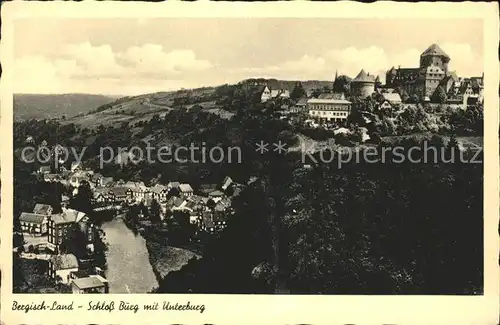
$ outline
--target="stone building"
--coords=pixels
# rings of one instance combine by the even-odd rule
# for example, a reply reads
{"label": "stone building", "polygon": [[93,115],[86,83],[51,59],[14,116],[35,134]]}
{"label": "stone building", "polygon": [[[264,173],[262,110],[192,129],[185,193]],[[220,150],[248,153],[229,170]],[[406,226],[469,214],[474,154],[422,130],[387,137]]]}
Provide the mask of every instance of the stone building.
{"label": "stone building", "polygon": [[355,96],[359,96],[364,98],[371,95],[375,90],[376,77],[367,73],[362,69],[359,74],[351,81],[350,86],[351,95]]}
{"label": "stone building", "polygon": [[437,44],[431,44],[420,56],[419,68],[404,68],[398,67],[397,69],[393,67],[386,73],[386,87],[393,88],[401,87],[406,91],[409,96],[416,95],[423,99],[427,99],[431,97],[444,78],[455,74],[449,71],[448,66],[451,59]]}

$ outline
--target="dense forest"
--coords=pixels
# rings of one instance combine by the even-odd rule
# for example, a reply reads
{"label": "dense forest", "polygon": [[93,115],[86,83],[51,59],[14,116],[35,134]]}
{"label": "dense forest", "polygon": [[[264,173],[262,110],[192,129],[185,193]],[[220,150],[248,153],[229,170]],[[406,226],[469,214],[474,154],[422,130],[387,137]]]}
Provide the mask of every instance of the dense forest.
{"label": "dense forest", "polygon": [[[339,169],[337,163],[323,164],[311,170],[290,168],[290,163],[277,158],[267,166],[269,176],[247,188],[234,204],[236,215],[218,241],[208,248],[202,260],[193,261],[181,270],[168,275],[160,285],[158,292],[236,293],[273,292],[345,294],[481,294],[483,282],[483,194],[483,164],[463,163],[421,163],[385,164],[351,163]],[[459,148],[446,146],[437,138],[427,140],[451,153]],[[423,143],[410,140],[403,144],[407,149]]]}

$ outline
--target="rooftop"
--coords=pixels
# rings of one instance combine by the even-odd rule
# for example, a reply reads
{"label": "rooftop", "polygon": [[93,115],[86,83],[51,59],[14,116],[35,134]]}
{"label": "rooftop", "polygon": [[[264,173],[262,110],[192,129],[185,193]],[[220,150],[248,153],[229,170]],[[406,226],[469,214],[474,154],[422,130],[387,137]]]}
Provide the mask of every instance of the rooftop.
{"label": "rooftop", "polygon": [[193,192],[193,190],[191,186],[192,185],[186,184],[180,184],[179,186],[179,190],[182,192]]}
{"label": "rooftop", "polygon": [[356,77],[356,78],[351,81],[352,82],[366,82],[375,83],[375,76],[367,74],[364,70],[363,68]]}
{"label": "rooftop", "polygon": [[25,222],[41,224],[44,221],[47,216],[43,214],[28,213],[24,212],[20,215],[19,219],[21,222]]}
{"label": "rooftop", "polygon": [[351,104],[351,102],[347,100],[343,99],[342,100],[336,99],[324,99],[314,98],[308,100],[308,104]]}
{"label": "rooftop", "polygon": [[449,57],[438,45],[434,43],[425,50],[421,55],[422,57],[425,56],[441,56],[445,57],[449,59]]}
{"label": "rooftop", "polygon": [[33,210],[33,213],[36,214],[48,215],[49,210],[53,209],[52,208],[50,205],[44,204],[36,204]]}
{"label": "rooftop", "polygon": [[72,281],[74,285],[78,288],[82,290],[86,289],[104,287],[105,285],[106,280],[100,276],[95,275],[92,276],[75,279]]}
{"label": "rooftop", "polygon": [[65,223],[80,222],[86,215],[85,213],[75,210],[71,209],[67,209],[62,212],[63,213],[53,215],[52,214],[51,219],[54,223],[59,224]]}
{"label": "rooftop", "polygon": [[116,196],[126,196],[128,188],[121,186],[119,187],[114,187],[110,189],[110,192],[114,192],[112,193]]}
{"label": "rooftop", "polygon": [[154,193],[159,194],[165,191],[168,191],[168,188],[166,186],[159,184],[157,184],[150,188],[150,191]]}
{"label": "rooftop", "polygon": [[399,94],[397,93],[384,93],[382,94],[384,98],[384,99],[392,103],[397,102],[401,102],[401,98]]}
{"label": "rooftop", "polygon": [[225,194],[222,191],[216,190],[211,192],[207,195],[212,196],[222,196]]}

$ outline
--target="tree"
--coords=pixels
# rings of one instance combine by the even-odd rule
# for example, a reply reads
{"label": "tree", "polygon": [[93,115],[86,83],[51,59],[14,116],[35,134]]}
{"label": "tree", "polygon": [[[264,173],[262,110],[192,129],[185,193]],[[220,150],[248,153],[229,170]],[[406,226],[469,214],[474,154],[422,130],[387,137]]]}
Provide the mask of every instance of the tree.
{"label": "tree", "polygon": [[168,193],[168,197],[171,198],[169,197],[174,197],[174,196],[176,197],[180,195],[180,190],[176,187],[174,187],[170,189]]}
{"label": "tree", "polygon": [[216,205],[215,201],[211,198],[207,201],[207,203],[206,204],[208,208],[212,210],[214,209]]}
{"label": "tree", "polygon": [[350,84],[351,78],[347,77],[349,76],[342,75],[337,77],[333,84],[333,92],[338,93],[349,93]]}
{"label": "tree", "polygon": [[24,238],[22,234],[18,233],[14,233],[13,236],[13,247],[21,247],[21,245],[24,249],[23,243],[24,245]]}
{"label": "tree", "polygon": [[145,206],[143,202],[140,202],[137,209],[141,213],[142,213],[143,218],[148,219],[149,217],[150,216],[148,207]]}
{"label": "tree", "polygon": [[402,87],[398,87],[396,90],[397,92],[400,96],[402,100],[402,102],[407,102],[409,98],[409,96],[406,90]]}
{"label": "tree", "polygon": [[89,184],[87,181],[82,181],[78,188],[78,192],[76,196],[72,200],[70,203],[71,207],[76,210],[87,214],[91,214],[93,210],[92,203],[93,194]]}
{"label": "tree", "polygon": [[432,101],[436,103],[440,103],[442,104],[446,103],[447,99],[447,95],[445,90],[443,86],[442,87],[441,85],[437,87],[433,94],[431,98]]}
{"label": "tree", "polygon": [[138,216],[141,212],[141,211],[138,205],[132,205],[129,209],[126,214],[126,220],[132,224],[136,224],[138,221]]}
{"label": "tree", "polygon": [[314,89],[312,92],[311,96],[314,98],[317,98],[322,92],[322,90],[320,89]]}
{"label": "tree", "polygon": [[75,223],[68,227],[61,243],[60,248],[61,252],[67,254],[71,254],[75,255],[78,259],[84,258],[88,256],[87,246],[88,242],[86,234],[82,230],[79,225]]}
{"label": "tree", "polygon": [[151,203],[150,212],[150,219],[152,223],[160,223],[161,221],[161,209],[160,205],[156,199],[153,199]]}
{"label": "tree", "polygon": [[290,95],[291,99],[296,100],[300,99],[302,97],[306,96],[306,91],[305,91],[301,82],[297,82],[291,94]]}

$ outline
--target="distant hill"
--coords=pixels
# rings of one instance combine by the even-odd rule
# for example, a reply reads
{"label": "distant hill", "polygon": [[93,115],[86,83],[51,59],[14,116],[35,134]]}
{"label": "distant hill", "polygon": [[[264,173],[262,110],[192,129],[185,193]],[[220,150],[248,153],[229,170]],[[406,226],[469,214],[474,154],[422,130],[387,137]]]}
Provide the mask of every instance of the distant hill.
{"label": "distant hill", "polygon": [[333,81],[310,80],[304,81],[253,78],[240,81],[236,84],[188,89],[182,89],[174,91],[152,93],[135,96],[130,96],[108,101],[102,105],[95,105],[84,113],[79,114],[75,112],[72,116],[66,114],[65,124],[72,123],[87,128],[94,129],[102,125],[106,126],[127,124],[133,128],[137,124],[150,120],[157,114],[160,118],[172,110],[183,108],[189,109],[195,105],[204,110],[216,114],[225,119],[229,118],[236,113],[227,111],[228,100],[232,97],[232,91],[239,89],[248,92],[256,91],[261,85],[266,85],[273,89],[287,89],[292,92],[297,82],[301,82],[304,89],[308,93],[315,89],[321,89],[325,87],[332,87]]}
{"label": "distant hill", "polygon": [[14,94],[13,103],[14,119],[18,120],[29,119],[41,119],[60,118],[63,116],[69,118],[79,114],[87,112],[100,106],[114,101],[116,97],[88,94],[51,94],[47,95],[39,94]]}
{"label": "distant hill", "polygon": [[333,81],[317,80],[308,80],[304,81],[300,80],[280,80],[276,79],[255,78],[247,79],[240,83],[249,85],[258,84],[264,85],[264,84],[268,86],[272,89],[287,89],[292,91],[297,83],[300,82],[305,90],[309,92],[315,89],[321,89],[324,87],[332,87]]}

